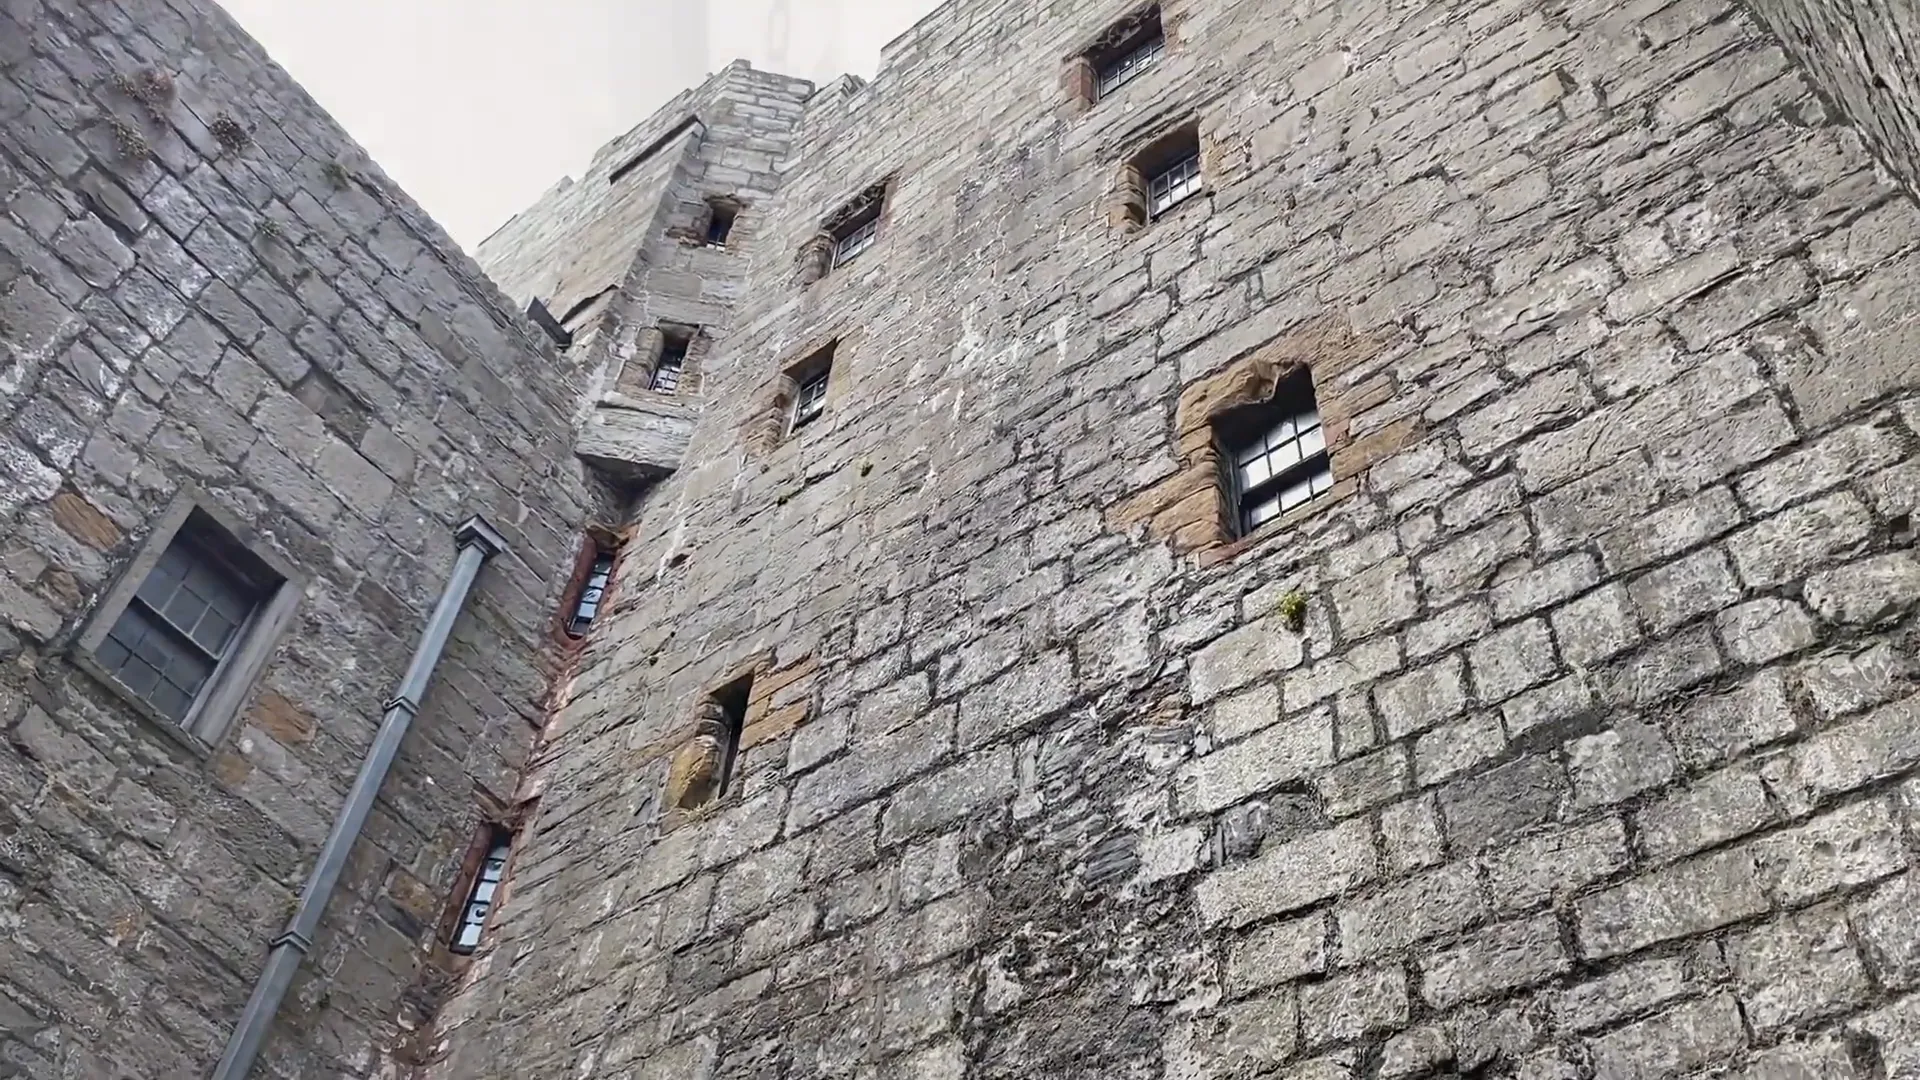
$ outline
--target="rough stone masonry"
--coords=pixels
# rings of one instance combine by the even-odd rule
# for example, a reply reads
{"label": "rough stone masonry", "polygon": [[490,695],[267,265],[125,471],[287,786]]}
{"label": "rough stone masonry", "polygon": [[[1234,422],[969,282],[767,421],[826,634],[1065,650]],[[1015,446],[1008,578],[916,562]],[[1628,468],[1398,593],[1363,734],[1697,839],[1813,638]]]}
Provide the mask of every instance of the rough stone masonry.
{"label": "rough stone masonry", "polygon": [[[1295,0],[959,0],[889,46],[876,77],[817,88],[734,64],[621,138],[478,249],[492,287],[223,16],[196,0],[7,0],[0,4],[0,656],[0,1077],[205,1077],[345,789],[470,513],[501,527],[513,554],[489,565],[258,1074],[471,1080],[1353,1080],[1377,1078],[1879,1080],[1920,1077],[1920,706],[1913,611],[1920,600],[1920,218],[1911,9],[1831,0]],[[89,634],[185,491],[303,589],[230,728],[196,741],[130,703]],[[1228,419],[1305,380],[1331,457],[1320,496],[1249,532],[1227,525],[1217,457]],[[511,859],[471,958],[448,949],[488,847],[510,837]],[[1165,50],[1126,83],[1098,92],[1107,45],[1157,18]],[[578,639],[561,633],[599,556],[613,557],[607,600]],[[1185,146],[1199,152],[1194,194],[1162,210],[1154,181]]]}

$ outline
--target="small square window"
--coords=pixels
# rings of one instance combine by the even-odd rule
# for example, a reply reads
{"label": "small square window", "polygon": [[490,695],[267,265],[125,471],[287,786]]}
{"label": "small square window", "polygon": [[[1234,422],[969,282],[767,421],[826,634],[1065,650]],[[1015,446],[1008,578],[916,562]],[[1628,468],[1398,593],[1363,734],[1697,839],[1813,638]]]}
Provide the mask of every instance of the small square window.
{"label": "small square window", "polygon": [[738,213],[738,209],[728,203],[710,200],[705,242],[709,247],[726,247]]}
{"label": "small square window", "polygon": [[465,902],[462,907],[460,919],[448,948],[456,954],[466,955],[474,953],[481,942],[487,922],[504,882],[511,854],[512,835],[504,828],[496,826],[491,830],[484,859],[475,874]]}
{"label": "small square window", "polygon": [[573,606],[573,613],[568,622],[567,632],[570,637],[580,638],[590,630],[600,614],[610,582],[615,560],[612,553],[602,550],[597,553],[587,577],[582,584]]}
{"label": "small square window", "polygon": [[1270,401],[1240,408],[1215,421],[1222,487],[1234,512],[1236,532],[1243,536],[1269,521],[1333,490],[1331,461],[1309,374],[1303,370],[1283,381]]}
{"label": "small square window", "polygon": [[1150,218],[1156,218],[1201,190],[1201,177],[1199,156],[1197,152],[1176,160],[1148,178],[1148,210]]}
{"label": "small square window", "polygon": [[1112,43],[1088,54],[1088,59],[1096,71],[1095,100],[1102,99],[1141,74],[1160,60],[1165,50],[1165,39],[1158,7],[1154,7],[1134,19],[1113,28],[1109,33]]}
{"label": "small square window", "polygon": [[875,202],[834,231],[832,266],[838,268],[852,261],[876,243],[881,207],[881,203]]}
{"label": "small square window", "polygon": [[188,736],[190,744],[203,748],[222,738],[292,615],[301,591],[289,583],[290,573],[267,562],[236,539],[236,533],[204,510],[190,494],[181,496],[159,522],[122,577],[94,611],[75,646],[75,660],[172,734]]}

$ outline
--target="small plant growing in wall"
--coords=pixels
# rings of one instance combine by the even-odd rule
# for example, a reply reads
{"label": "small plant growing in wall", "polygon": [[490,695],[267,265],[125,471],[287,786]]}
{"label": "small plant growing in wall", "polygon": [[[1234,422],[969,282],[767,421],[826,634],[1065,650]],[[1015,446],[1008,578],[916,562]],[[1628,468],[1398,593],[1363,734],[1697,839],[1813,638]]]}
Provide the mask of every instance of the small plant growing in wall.
{"label": "small plant growing in wall", "polygon": [[230,151],[238,151],[250,144],[250,134],[243,124],[229,113],[224,111],[217,115],[209,126],[209,130],[222,147]]}
{"label": "small plant growing in wall", "polygon": [[1303,630],[1307,611],[1307,598],[1296,589],[1285,594],[1279,601],[1275,609],[1283,624],[1288,630],[1297,633]]}
{"label": "small plant growing in wall", "polygon": [[129,161],[137,161],[149,152],[149,145],[143,133],[138,126],[126,119],[117,117],[111,121],[111,131],[115,141],[116,148],[123,159]]}
{"label": "small plant growing in wall", "polygon": [[346,167],[340,162],[336,160],[331,160],[322,165],[322,174],[329,184],[337,190],[343,190],[350,186],[351,176]]}
{"label": "small plant growing in wall", "polygon": [[175,96],[175,84],[171,74],[158,68],[147,68],[134,73],[117,75],[112,81],[115,87],[127,96],[140,104],[150,117],[156,121],[162,121]]}

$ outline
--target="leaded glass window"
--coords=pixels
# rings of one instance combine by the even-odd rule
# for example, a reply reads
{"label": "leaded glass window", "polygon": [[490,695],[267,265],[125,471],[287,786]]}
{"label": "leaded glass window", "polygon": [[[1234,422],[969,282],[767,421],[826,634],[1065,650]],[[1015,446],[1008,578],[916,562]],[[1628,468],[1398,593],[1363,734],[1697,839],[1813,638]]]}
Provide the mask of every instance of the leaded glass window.
{"label": "leaded glass window", "polygon": [[489,850],[476,876],[468,898],[462,910],[460,923],[450,947],[454,953],[467,954],[474,952],[480,942],[486,922],[504,878],[510,854],[510,835],[501,830],[496,830],[490,842]]}
{"label": "leaded glass window", "polygon": [[677,393],[691,341],[681,337],[667,336],[664,340],[660,356],[654,367],[650,380],[649,387],[652,391],[664,394],[673,394]]}
{"label": "leaded glass window", "polygon": [[605,597],[614,563],[613,555],[603,552],[597,555],[588,577],[583,584],[568,626],[569,636],[582,637],[591,627],[597,618]]}
{"label": "leaded glass window", "polygon": [[1238,530],[1242,535],[1332,490],[1333,477],[1321,419],[1314,399],[1310,377],[1303,373],[1284,381],[1270,402],[1237,410],[1219,426],[1222,476],[1234,508]]}
{"label": "leaded glass window", "polygon": [[231,653],[266,591],[263,584],[222,557],[211,539],[200,536],[191,523],[176,535],[95,650],[95,659],[117,681],[168,720],[185,727],[201,693],[223,661]]}

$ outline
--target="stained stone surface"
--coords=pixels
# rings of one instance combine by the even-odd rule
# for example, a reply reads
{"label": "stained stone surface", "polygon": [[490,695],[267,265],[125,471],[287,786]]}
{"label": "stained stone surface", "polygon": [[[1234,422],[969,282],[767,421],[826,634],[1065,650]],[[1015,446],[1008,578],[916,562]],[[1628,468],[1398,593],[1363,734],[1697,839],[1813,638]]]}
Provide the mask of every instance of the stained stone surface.
{"label": "stained stone surface", "polygon": [[[0,1068],[29,1076],[204,1076],[447,562],[450,522],[477,506],[528,552],[490,575],[270,1050],[266,1075],[523,1080],[823,1080],[1902,1077],[1920,1066],[1920,925],[1911,917],[1920,762],[1912,511],[1920,500],[1920,209],[1897,183],[1914,70],[1846,63],[1851,5],[1695,0],[1433,3],[1165,0],[1169,50],[1139,77],[1083,108],[1067,61],[1130,10],[1123,3],[946,3],[887,49],[875,80],[811,87],[734,64],[641,124],[480,247],[503,297],[363,161],[347,189],[329,188],[325,161],[352,148],[256,50],[192,0],[15,1],[0,14],[0,397],[9,421],[0,449],[1,720]],[[178,756],[63,662],[57,649],[182,477],[218,491],[320,579],[235,743],[207,763]],[[1363,462],[1330,496],[1245,541],[1196,544],[1213,504],[1152,505],[1193,463],[1175,408],[1279,357],[1322,361],[1315,391]],[[707,328],[699,379],[671,402],[685,445],[673,470],[614,467],[625,497],[601,499],[592,473],[625,370],[659,321]],[[530,812],[484,946],[470,963],[437,952],[482,799],[516,786]],[[741,751],[720,801],[691,813],[663,806],[668,770],[709,694],[754,673]],[[1108,205],[1139,148],[1197,119],[1206,191],[1135,232],[1112,224]],[[146,61],[174,69],[184,106],[139,167],[117,166],[102,79]],[[547,637],[589,518],[624,540],[605,616],[579,646]],[[882,180],[891,190],[875,246],[809,284],[823,222]],[[838,338],[825,413],[791,434],[776,409],[796,364]],[[549,299],[579,309],[575,345],[556,353],[517,312]],[[690,242],[701,205],[717,195],[747,204],[725,250]],[[254,147],[222,152],[184,110],[242,115]]]}

